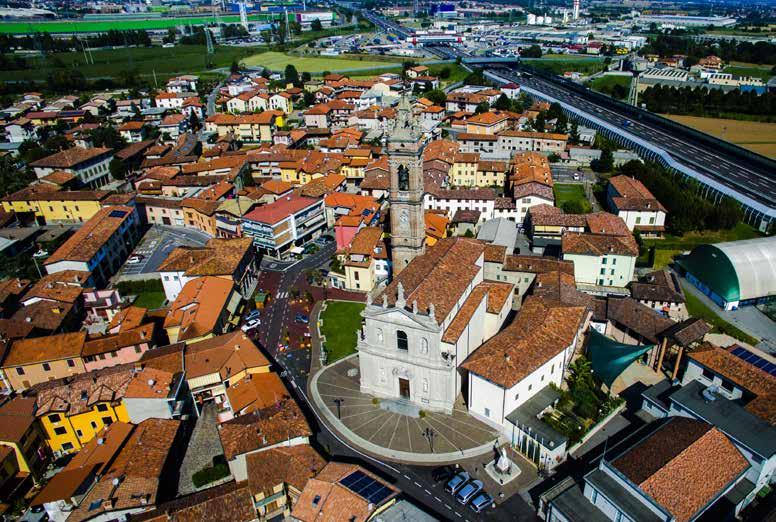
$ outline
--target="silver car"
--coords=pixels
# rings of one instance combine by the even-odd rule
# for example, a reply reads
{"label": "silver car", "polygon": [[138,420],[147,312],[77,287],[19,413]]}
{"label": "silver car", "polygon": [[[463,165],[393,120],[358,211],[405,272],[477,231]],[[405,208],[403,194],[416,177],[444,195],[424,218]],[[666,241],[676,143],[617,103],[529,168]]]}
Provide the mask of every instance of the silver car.
{"label": "silver car", "polygon": [[445,491],[446,491],[454,495],[469,481],[471,477],[467,472],[464,471],[459,473],[449,480],[445,487]]}

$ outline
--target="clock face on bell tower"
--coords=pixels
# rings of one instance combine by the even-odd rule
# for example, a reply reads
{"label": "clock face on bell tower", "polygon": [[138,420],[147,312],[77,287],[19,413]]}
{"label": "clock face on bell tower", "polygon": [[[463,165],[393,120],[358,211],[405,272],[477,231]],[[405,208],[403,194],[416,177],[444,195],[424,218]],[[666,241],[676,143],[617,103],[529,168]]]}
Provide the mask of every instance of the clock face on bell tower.
{"label": "clock face on bell tower", "polygon": [[393,128],[389,133],[387,143],[391,181],[389,198],[391,222],[391,242],[393,269],[394,275],[398,274],[411,260],[423,253],[425,240],[425,224],[423,206],[422,133],[406,97],[402,97]]}

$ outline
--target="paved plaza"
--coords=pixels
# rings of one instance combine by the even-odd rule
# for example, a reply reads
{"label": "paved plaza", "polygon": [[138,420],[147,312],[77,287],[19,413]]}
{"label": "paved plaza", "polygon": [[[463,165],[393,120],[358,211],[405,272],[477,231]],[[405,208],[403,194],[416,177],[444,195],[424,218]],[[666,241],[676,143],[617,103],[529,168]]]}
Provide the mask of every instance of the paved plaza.
{"label": "paved plaza", "polygon": [[[334,427],[362,449],[381,456],[398,460],[413,460],[429,462],[453,461],[491,451],[499,435],[496,430],[469,415],[460,399],[451,415],[423,411],[419,415],[408,408],[409,415],[396,412],[402,410],[401,404],[381,405],[381,401],[359,391],[358,359],[356,355],[324,368],[311,382],[311,392],[317,406],[326,408],[326,417]],[[338,411],[336,400],[341,400]]]}

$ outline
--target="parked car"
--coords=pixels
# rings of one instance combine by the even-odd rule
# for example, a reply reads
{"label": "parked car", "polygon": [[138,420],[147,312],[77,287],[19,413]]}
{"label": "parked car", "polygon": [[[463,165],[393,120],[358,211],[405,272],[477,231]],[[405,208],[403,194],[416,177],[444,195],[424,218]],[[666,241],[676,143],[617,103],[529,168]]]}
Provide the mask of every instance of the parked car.
{"label": "parked car", "polygon": [[142,261],[144,257],[141,255],[137,254],[137,255],[130,256],[127,261],[127,264],[137,264],[141,262]]}
{"label": "parked car", "polygon": [[309,322],[309,318],[306,314],[296,313],[295,318],[295,322],[304,324],[308,324]]}
{"label": "parked car", "polygon": [[433,469],[432,474],[432,478],[434,482],[438,482],[447,481],[455,474],[455,469],[451,466],[441,466]]}
{"label": "parked car", "polygon": [[254,310],[250,312],[245,316],[245,318],[246,322],[251,321],[255,319],[259,319],[261,314],[261,310]]}
{"label": "parked car", "polygon": [[492,503],[493,499],[490,495],[485,492],[482,492],[472,500],[470,504],[470,508],[476,512],[481,512],[489,507]]}
{"label": "parked car", "polygon": [[249,331],[254,329],[261,325],[261,323],[260,319],[254,319],[248,321],[244,324],[242,325],[241,330],[244,332],[249,332]]}
{"label": "parked car", "polygon": [[455,494],[470,480],[471,476],[467,472],[463,471],[454,476],[453,478],[448,481],[445,487],[445,491],[449,492],[451,494]]}
{"label": "parked car", "polygon": [[483,487],[483,483],[479,480],[475,480],[468,483],[456,493],[455,497],[457,501],[461,504],[465,505],[476,495],[482,491]]}

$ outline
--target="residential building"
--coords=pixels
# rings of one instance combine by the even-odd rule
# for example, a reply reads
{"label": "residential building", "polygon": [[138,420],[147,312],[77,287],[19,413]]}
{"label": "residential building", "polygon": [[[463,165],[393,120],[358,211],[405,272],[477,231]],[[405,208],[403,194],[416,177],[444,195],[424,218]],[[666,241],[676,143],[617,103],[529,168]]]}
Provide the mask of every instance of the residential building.
{"label": "residential building", "polygon": [[445,212],[450,219],[460,210],[473,211],[480,211],[480,221],[486,221],[494,218],[496,195],[495,191],[491,188],[462,188],[460,189],[439,189],[427,190],[423,197],[423,206],[425,210],[440,210]]}
{"label": "residential building", "polygon": [[252,454],[280,447],[291,447],[309,443],[309,438],[312,432],[296,402],[290,397],[283,397],[276,403],[257,411],[236,417],[221,424],[219,428],[219,436],[230,471],[235,480],[239,482],[248,479],[247,458]]}
{"label": "residential building", "polygon": [[[6,494],[20,488],[30,476],[36,483],[42,478],[49,460],[50,454],[44,442],[44,435],[35,419],[35,400],[28,397],[17,396],[12,398],[5,398],[0,406],[0,486]],[[12,500],[6,496],[5,501]]]}
{"label": "residential building", "polygon": [[529,209],[541,205],[554,205],[553,179],[549,163],[545,155],[533,152],[518,153],[514,157],[512,174],[509,181],[510,183],[517,216],[517,222],[521,224],[525,222]]}
{"label": "residential building", "polygon": [[644,237],[660,237],[664,231],[667,213],[666,209],[660,203],[639,180],[625,176],[614,176],[610,180],[607,192],[607,199],[611,212],[623,219],[630,231],[639,231]]}
{"label": "residential building", "polygon": [[247,465],[248,485],[253,496],[254,504],[258,510],[260,521],[269,520],[279,516],[289,517],[308,481],[313,478],[326,466],[326,461],[317,451],[307,444],[300,444],[295,446],[274,448],[247,455]]}
{"label": "residential building", "polygon": [[630,286],[631,297],[640,303],[673,318],[683,319],[687,316],[684,292],[675,273],[664,269],[648,273],[638,281],[632,282]]}
{"label": "residential building", "polygon": [[177,483],[176,477],[185,447],[183,441],[184,431],[179,420],[149,419],[137,425],[107,470],[99,479],[68,518],[72,522],[78,522],[95,518],[106,519],[122,518],[147,511],[158,503],[172,498],[178,493],[174,490]]}
{"label": "residential building", "polygon": [[244,216],[243,228],[245,235],[252,238],[259,251],[274,257],[280,257],[285,254],[301,251],[300,247],[321,234],[326,224],[324,200],[297,196],[288,196],[266,205],[255,209]]}
{"label": "residential building", "polygon": [[81,354],[85,368],[87,372],[99,369],[137,361],[148,350],[154,346],[154,323],[148,323],[131,329],[126,329],[122,332],[89,339],[84,344]]}
{"label": "residential building", "polygon": [[51,521],[58,522],[64,522],[69,516],[71,512],[79,506],[85,496],[97,481],[108,469],[113,460],[125,443],[134,429],[133,425],[121,422],[117,422],[103,428],[98,438],[94,438],[85,444],[83,448],[74,455],[67,464],[52,477],[33,499],[31,505],[44,507],[46,513]]}
{"label": "residential building", "polygon": [[37,384],[83,373],[86,371],[81,355],[86,337],[86,332],[74,332],[35,338],[21,339],[13,342],[4,359],[2,369],[9,388],[18,391],[27,389]]}
{"label": "residential building", "polygon": [[110,206],[100,210],[59,247],[44,263],[47,273],[52,274],[69,270],[74,270],[92,273],[88,283],[99,287],[104,285],[112,275],[116,273],[129,255],[140,235],[139,216],[135,207],[121,206]]}
{"label": "residential building", "polygon": [[333,522],[337,520],[348,520],[364,522],[379,518],[380,514],[395,504],[401,491],[360,466],[330,461],[314,478],[309,479],[291,513],[292,519],[302,522]]}
{"label": "residential building", "polygon": [[343,254],[343,265],[345,272],[345,288],[349,290],[363,291],[370,292],[381,280],[376,275],[376,258],[387,258],[386,248],[382,241],[382,230],[377,227],[364,227],[359,230]]}
{"label": "residential building", "polygon": [[183,341],[189,344],[225,333],[236,325],[239,320],[239,312],[242,306],[242,298],[231,280],[212,276],[205,276],[193,278],[185,284],[170,307],[170,311],[164,321],[164,327],[171,343]]}
{"label": "residential building", "polygon": [[219,137],[231,135],[236,139],[246,143],[254,143],[263,142],[272,143],[272,136],[274,131],[283,124],[283,112],[268,110],[261,113],[244,115],[216,114],[208,117],[205,121],[205,129],[209,132],[217,132]]}
{"label": "residential building", "polygon": [[187,346],[184,353],[187,382],[198,416],[201,412],[203,405],[209,402],[215,403],[219,410],[219,421],[229,420],[241,412],[233,410],[229,400],[228,391],[248,376],[260,378],[259,374],[270,373],[270,363],[245,333],[237,331],[217,336]]}
{"label": "residential building", "polygon": [[237,238],[233,239],[211,239],[202,247],[178,247],[171,252],[158,268],[167,300],[173,303],[186,283],[197,277],[212,276],[235,282],[243,298],[249,298],[254,291],[259,273],[259,257],[250,238]]}
{"label": "residential building", "polygon": [[484,244],[476,240],[457,237],[443,239],[409,264],[373,302],[370,298],[363,314],[364,324],[358,338],[361,391],[377,397],[408,400],[423,409],[450,413],[462,386],[458,368],[469,354],[498,332],[511,308],[512,284],[484,280]]}
{"label": "residential building", "polygon": [[[702,421],[684,418],[675,418],[663,423],[653,423],[647,435],[636,439],[622,452],[610,451],[601,458],[597,467],[586,474],[582,486],[568,479],[544,494],[540,500],[540,509],[547,521],[620,520],[688,521],[700,519],[704,513],[712,513],[715,504],[732,502],[735,507],[728,515],[732,515],[740,510],[740,489],[749,465],[743,454],[723,432]],[[676,493],[677,484],[681,484],[681,494]],[[728,514],[721,510],[718,516],[723,517]]]}
{"label": "residential building", "polygon": [[56,171],[64,171],[73,174],[81,184],[93,188],[97,188],[105,185],[112,179],[109,168],[109,164],[113,158],[113,149],[97,147],[88,149],[73,147],[29,163],[36,175],[40,179]]}
{"label": "residential building", "polygon": [[142,121],[129,121],[118,127],[119,134],[129,143],[135,143],[143,141],[146,137],[146,124]]}
{"label": "residential building", "polygon": [[6,212],[14,212],[22,222],[29,222],[39,225],[69,223],[78,223],[87,221],[98,212],[109,195],[107,191],[62,191],[51,185],[37,184],[25,188],[6,196],[1,200],[3,208]]}

